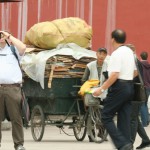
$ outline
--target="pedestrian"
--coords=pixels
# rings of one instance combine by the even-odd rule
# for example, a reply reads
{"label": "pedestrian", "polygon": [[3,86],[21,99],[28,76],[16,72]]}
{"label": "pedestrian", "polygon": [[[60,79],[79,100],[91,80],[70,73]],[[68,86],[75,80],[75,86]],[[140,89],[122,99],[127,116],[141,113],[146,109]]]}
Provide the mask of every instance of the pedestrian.
{"label": "pedestrian", "polygon": [[[100,83],[101,84],[106,80],[107,76],[107,61],[106,63],[105,59],[107,55],[107,49],[105,48],[99,48],[96,53],[97,58],[98,59],[87,64],[86,68],[84,72],[84,74],[81,80],[82,82],[83,85],[86,81],[96,80],[101,82]],[[89,140],[89,142],[93,142],[90,136],[88,134]],[[98,83],[100,82],[96,82]]]}
{"label": "pedestrian", "polygon": [[[150,140],[140,120],[140,116],[139,115],[142,103],[143,102],[138,101],[135,99],[133,99],[132,104],[131,120],[131,140],[133,144],[134,144],[136,137],[137,132],[140,137],[141,137],[142,141],[141,144],[135,149],[142,149],[148,146],[150,146]],[[142,76],[143,76],[143,72],[141,64],[141,63],[137,58],[138,65],[141,75]],[[135,55],[135,46],[132,44],[128,44],[125,46],[128,46],[134,53]],[[140,83],[138,76],[134,78],[134,82]],[[136,59],[136,54],[135,57]]]}
{"label": "pedestrian", "polygon": [[[108,93],[106,99],[104,99],[104,107],[102,111],[102,121],[112,140],[114,144],[118,150],[133,150],[133,145],[130,139],[131,139],[130,124],[131,104],[132,98],[133,100],[134,92],[133,78],[137,73],[136,67],[135,65],[134,56],[132,50],[128,47],[124,45],[124,44],[126,40],[126,34],[123,30],[119,29],[117,29],[113,31],[111,35],[112,39],[112,46],[114,47],[114,51],[110,57],[109,63],[108,66],[108,72],[109,76],[108,80],[106,80],[102,86],[93,91],[93,96],[98,96],[102,94],[106,89],[108,89]],[[117,113],[117,128],[116,126],[113,119],[114,118]]]}
{"label": "pedestrian", "polygon": [[23,148],[24,141],[23,124],[21,114],[21,90],[22,78],[22,74],[17,60],[10,48],[6,42],[10,43],[15,47],[16,53],[20,61],[21,58],[24,54],[26,47],[22,42],[9,33],[5,31],[0,31],[0,36],[1,34],[0,41],[0,90],[0,138],[0,143],[2,139],[1,126],[1,124],[4,119],[6,110],[7,110],[12,126],[12,134],[14,145],[15,150],[25,150],[24,146]]}
{"label": "pedestrian", "polygon": [[[150,65],[147,59],[148,59],[148,53],[146,52],[142,52],[140,55],[141,59],[141,63],[143,71],[143,78],[145,89],[146,89],[147,97],[149,97],[150,93]],[[148,99],[144,102],[143,103],[140,110],[141,118],[143,126],[146,127],[148,126],[150,121],[149,119],[148,104]]]}

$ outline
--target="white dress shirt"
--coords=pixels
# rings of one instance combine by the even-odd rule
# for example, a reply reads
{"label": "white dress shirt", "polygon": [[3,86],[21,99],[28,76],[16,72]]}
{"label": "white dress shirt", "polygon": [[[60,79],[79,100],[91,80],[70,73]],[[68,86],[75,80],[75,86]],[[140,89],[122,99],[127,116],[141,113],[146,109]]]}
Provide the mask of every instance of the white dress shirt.
{"label": "white dress shirt", "polygon": [[134,74],[134,70],[136,70],[136,67],[134,59],[133,51],[129,48],[125,46],[120,46],[122,47],[117,48],[112,54],[110,58],[110,60],[108,66],[108,71],[110,76],[111,72],[119,72],[119,76],[118,79],[129,80],[133,80]]}
{"label": "white dress shirt", "polygon": [[[18,62],[16,58],[9,47],[7,45],[2,49],[1,47],[0,52],[0,84],[7,84],[22,83],[22,73],[18,64]],[[15,47],[16,51],[16,52],[20,61],[21,57],[22,56],[20,56],[18,51]]]}

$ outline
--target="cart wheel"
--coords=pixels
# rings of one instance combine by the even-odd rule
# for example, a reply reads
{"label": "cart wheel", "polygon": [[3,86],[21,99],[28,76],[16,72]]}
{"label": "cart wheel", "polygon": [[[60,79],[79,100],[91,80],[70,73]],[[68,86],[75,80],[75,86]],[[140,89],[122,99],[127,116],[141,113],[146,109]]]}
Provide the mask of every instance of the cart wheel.
{"label": "cart wheel", "polygon": [[101,143],[106,140],[107,140],[107,136],[108,134],[101,121],[101,112],[99,108],[96,108],[96,109],[93,107],[92,106],[90,113],[90,114],[87,121],[87,127],[88,133],[93,141],[97,143]]}
{"label": "cart wheel", "polygon": [[44,133],[45,125],[45,120],[43,111],[41,107],[42,106],[37,105],[33,108],[31,116],[31,130],[32,136],[35,141],[41,141],[42,138]]}
{"label": "cart wheel", "polygon": [[87,128],[86,125],[86,119],[83,118],[85,118],[84,115],[82,119],[82,116],[79,120],[79,118],[75,118],[73,122],[74,122],[74,125],[73,130],[75,138],[79,141],[83,141],[86,135]]}

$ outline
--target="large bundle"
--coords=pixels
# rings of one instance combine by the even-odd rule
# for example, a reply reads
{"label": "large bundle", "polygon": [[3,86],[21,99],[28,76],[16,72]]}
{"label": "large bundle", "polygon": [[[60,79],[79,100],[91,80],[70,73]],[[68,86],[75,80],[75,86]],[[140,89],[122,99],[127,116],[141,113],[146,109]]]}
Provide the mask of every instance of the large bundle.
{"label": "large bundle", "polygon": [[[48,87],[51,88],[51,83],[53,78],[82,78],[83,74],[87,64],[88,63],[96,59],[91,57],[91,58],[84,57],[79,60],[74,59],[72,56],[58,55],[55,56],[50,58],[49,58],[46,63],[45,69],[44,78],[49,78],[48,83]],[[24,71],[24,76],[25,78],[26,74]]]}
{"label": "large bundle", "polygon": [[48,78],[48,87],[51,87],[51,84],[52,78],[80,78],[83,76],[84,70],[87,64],[88,63],[94,60],[96,60],[96,52],[92,51],[93,50],[88,50],[77,45],[73,43],[70,43],[65,45],[62,44],[58,45],[56,49],[50,50],[42,50],[35,48],[28,48],[30,49],[26,51],[26,53],[21,62],[22,68],[25,72],[24,76],[25,75],[29,76],[32,79],[38,82],[40,82],[42,88],[44,89],[44,78]]}
{"label": "large bundle", "polygon": [[86,48],[90,46],[90,43],[92,35],[92,28],[83,20],[79,18],[75,18],[71,17],[69,18],[59,19],[49,22],[44,22],[36,24],[30,28],[27,32],[25,36],[25,44],[29,45],[33,45],[40,48],[47,49],[51,49],[57,47],[58,44],[65,43],[63,44],[70,43],[75,43],[80,46]]}
{"label": "large bundle", "polygon": [[[80,78],[82,77],[87,64],[88,63],[97,59],[95,58],[84,57],[79,60],[77,60],[71,56],[60,55],[56,55],[56,56],[49,58],[46,62],[44,77],[49,78],[51,70],[52,72],[52,67],[53,69],[53,73],[52,77],[55,78],[75,78],[73,77],[78,78],[78,77]],[[24,76],[26,76],[25,72],[24,71]],[[35,53],[36,55],[36,52],[32,52]],[[54,69],[53,67],[54,66]]]}

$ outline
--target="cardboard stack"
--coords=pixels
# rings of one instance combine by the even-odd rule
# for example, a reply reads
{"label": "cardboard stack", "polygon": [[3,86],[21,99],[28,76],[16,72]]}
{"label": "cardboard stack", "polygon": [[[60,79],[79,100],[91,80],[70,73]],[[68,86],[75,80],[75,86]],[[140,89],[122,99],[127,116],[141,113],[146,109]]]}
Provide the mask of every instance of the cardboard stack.
{"label": "cardboard stack", "polygon": [[79,60],[75,60],[72,56],[58,55],[56,56],[55,56],[51,58],[49,58],[46,64],[45,73],[45,77],[49,77],[49,73],[53,70],[53,78],[57,78],[74,77],[79,77],[81,78],[83,74],[87,64],[88,63],[96,59],[92,58],[85,58],[87,57],[82,58]]}

